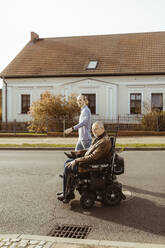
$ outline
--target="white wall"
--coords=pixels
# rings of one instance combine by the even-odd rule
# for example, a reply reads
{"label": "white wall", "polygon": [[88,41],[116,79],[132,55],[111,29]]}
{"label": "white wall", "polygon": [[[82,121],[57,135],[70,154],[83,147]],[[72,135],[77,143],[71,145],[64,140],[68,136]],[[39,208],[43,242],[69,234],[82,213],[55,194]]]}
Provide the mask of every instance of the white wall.
{"label": "white wall", "polygon": [[[8,121],[12,121],[15,119],[18,121],[26,121],[31,118],[26,114],[21,114],[21,94],[31,94],[31,102],[39,99],[41,94],[45,91],[48,90],[54,94],[61,94],[67,97],[73,93],[81,94],[80,93],[96,93],[96,117],[106,119],[112,118],[116,118],[120,114],[130,114],[129,99],[130,93],[142,93],[142,101],[146,102],[151,100],[151,93],[163,93],[164,105],[164,111],[165,109],[165,76],[123,76],[121,77],[117,76],[115,77],[91,77],[89,78],[83,77],[44,78],[38,78],[16,79],[6,79],[8,91],[8,95],[7,97],[8,103],[8,107],[7,111],[8,115]],[[5,85],[3,85],[3,121],[5,121]]]}

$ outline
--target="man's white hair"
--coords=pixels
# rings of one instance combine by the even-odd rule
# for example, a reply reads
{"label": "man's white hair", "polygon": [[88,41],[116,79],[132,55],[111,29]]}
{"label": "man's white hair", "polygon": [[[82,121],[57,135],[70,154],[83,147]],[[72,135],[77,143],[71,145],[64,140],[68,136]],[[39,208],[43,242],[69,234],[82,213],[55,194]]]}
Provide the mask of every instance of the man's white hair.
{"label": "man's white hair", "polygon": [[104,128],[104,125],[102,121],[97,121],[92,124],[95,124],[101,128]]}

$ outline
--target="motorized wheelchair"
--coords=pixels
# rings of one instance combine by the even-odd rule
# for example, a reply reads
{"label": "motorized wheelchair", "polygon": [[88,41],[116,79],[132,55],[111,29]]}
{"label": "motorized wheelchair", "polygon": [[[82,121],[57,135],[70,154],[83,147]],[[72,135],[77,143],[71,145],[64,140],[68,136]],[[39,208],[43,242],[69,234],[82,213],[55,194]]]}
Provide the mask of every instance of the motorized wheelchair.
{"label": "motorized wheelchair", "polygon": [[[92,208],[95,202],[96,201],[100,201],[105,204],[110,206],[114,206],[120,204],[121,200],[125,200],[126,198],[122,191],[122,184],[117,181],[117,175],[124,174],[124,159],[117,154],[115,150],[116,136],[111,136],[110,138],[112,145],[112,147],[109,153],[108,157],[96,162],[92,162],[88,163],[84,162],[80,162],[78,167],[80,168],[77,174],[73,174],[71,173],[68,179],[66,187],[65,195],[68,195],[76,190],[81,194],[80,201],[82,208],[87,209]],[[65,154],[69,156],[66,152]]]}

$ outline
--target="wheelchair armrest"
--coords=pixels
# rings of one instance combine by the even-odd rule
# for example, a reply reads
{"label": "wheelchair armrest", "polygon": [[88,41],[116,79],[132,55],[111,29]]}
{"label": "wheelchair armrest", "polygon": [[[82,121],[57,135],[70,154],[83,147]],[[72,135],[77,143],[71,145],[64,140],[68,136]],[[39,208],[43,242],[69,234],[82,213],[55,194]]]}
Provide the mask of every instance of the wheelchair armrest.
{"label": "wheelchair armrest", "polygon": [[78,166],[82,167],[83,168],[88,168],[90,164],[89,162],[78,162]]}
{"label": "wheelchair armrest", "polygon": [[83,161],[78,163],[79,166],[83,168],[88,168],[93,166],[91,165],[98,165],[107,164],[110,162],[106,159],[101,159],[103,160],[93,161],[87,162]]}

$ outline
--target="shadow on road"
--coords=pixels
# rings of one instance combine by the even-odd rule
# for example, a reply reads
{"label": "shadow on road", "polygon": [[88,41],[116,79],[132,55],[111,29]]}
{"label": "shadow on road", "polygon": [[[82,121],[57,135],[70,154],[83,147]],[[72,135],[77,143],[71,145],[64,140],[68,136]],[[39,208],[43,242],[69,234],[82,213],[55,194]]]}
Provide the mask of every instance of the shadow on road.
{"label": "shadow on road", "polygon": [[135,196],[132,200],[124,202],[123,202],[118,206],[113,207],[105,206],[104,206],[100,203],[96,203],[94,207],[88,211],[84,211],[81,207],[79,201],[75,200],[71,202],[71,210],[75,212],[81,213],[82,215],[86,215],[101,219],[107,221],[112,222],[141,230],[147,232],[159,235],[160,236],[164,236],[165,234],[165,209],[164,207],[153,202],[147,199],[141,198]]}
{"label": "shadow on road", "polygon": [[132,192],[144,194],[151,195],[157,197],[165,198],[165,193],[156,192],[145,190],[138,188],[133,187],[128,185],[123,185],[123,187],[125,187]]}

